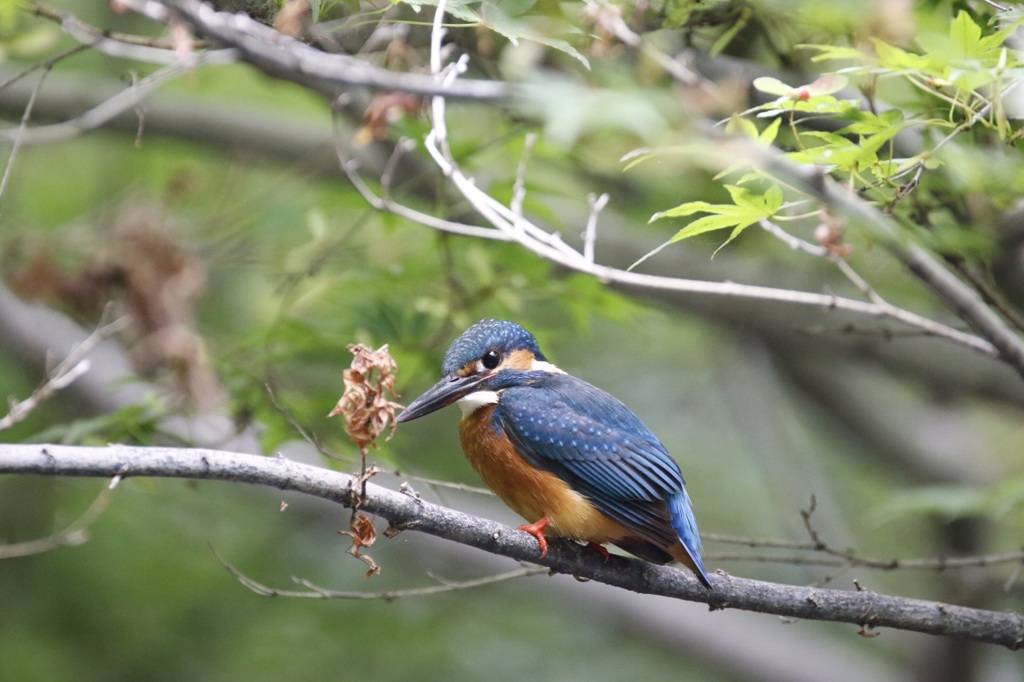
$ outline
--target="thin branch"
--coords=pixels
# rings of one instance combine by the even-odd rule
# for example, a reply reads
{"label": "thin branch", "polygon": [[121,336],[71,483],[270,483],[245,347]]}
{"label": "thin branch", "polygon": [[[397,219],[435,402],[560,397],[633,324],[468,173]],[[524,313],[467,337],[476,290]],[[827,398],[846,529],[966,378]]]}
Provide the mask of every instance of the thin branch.
{"label": "thin branch", "polygon": [[[914,172],[913,178],[899,187],[886,208],[887,213],[891,213],[897,203],[908,196],[919,186],[920,180],[926,167],[926,159],[922,158],[915,164],[897,174],[891,176],[889,180],[895,180],[909,173]],[[994,99],[980,109],[970,118],[955,127],[952,131],[933,146],[926,157],[931,158],[944,146],[961,134],[971,129],[987,115],[993,109]],[[1009,94],[1020,85],[1020,81],[1015,80],[1000,92],[998,97],[1002,98]],[[934,94],[930,87],[925,90],[930,94]]]}
{"label": "thin branch", "polygon": [[521,216],[523,213],[523,205],[525,201],[526,193],[526,179],[529,160],[537,140],[537,134],[532,132],[525,135],[523,150],[516,172],[510,207],[515,214]]}
{"label": "thin branch", "polygon": [[610,197],[609,193],[603,193],[598,196],[592,194],[588,195],[588,200],[589,212],[583,240],[584,245],[583,250],[583,256],[588,262],[593,263],[595,258],[595,249],[597,234],[597,225],[600,214],[608,204]]}
{"label": "thin branch", "polygon": [[32,91],[18,126],[13,137],[13,142],[0,182],[0,200],[3,197],[18,153],[23,143],[28,125],[37,96],[50,70],[46,68]]}
{"label": "thin branch", "polygon": [[72,383],[90,368],[86,356],[104,339],[125,329],[130,325],[130,319],[126,316],[97,328],[93,333],[72,349],[64,360],[49,372],[47,377],[33,392],[28,398],[11,404],[8,414],[0,420],[0,431],[5,430],[27,418],[38,405]]}
{"label": "thin branch", "polygon": [[356,457],[338,454],[326,448],[321,442],[317,434],[307,430],[278,399],[274,388],[269,381],[264,381],[264,388],[272,406],[302,438],[306,442],[310,444],[319,454],[331,460],[354,463]]}
{"label": "thin branch", "polygon": [[321,587],[301,578],[293,577],[295,583],[308,588],[308,591],[286,590],[265,585],[246,575],[215,552],[218,559],[227,571],[244,586],[260,596],[314,599],[329,599],[383,601],[388,602],[403,598],[434,595],[475,588],[546,573],[548,569],[537,567],[523,567],[503,573],[465,581],[438,580],[440,584],[424,587],[370,592],[358,591],[339,591]]}
{"label": "thin branch", "polygon": [[28,124],[31,118],[37,97],[46,79],[53,67],[60,61],[86,49],[80,46],[62,52],[26,70],[20,74],[0,84],[0,91],[35,70],[41,70],[42,74],[30,94],[18,126],[11,137],[12,147],[0,179],[0,199],[2,199],[6,189],[14,163],[21,146],[28,141]]}
{"label": "thin branch", "polygon": [[[46,144],[64,141],[77,137],[83,133],[99,128],[124,112],[138,107],[140,101],[165,84],[185,72],[185,68],[177,64],[170,64],[138,81],[133,81],[132,85],[77,117],[61,123],[27,128],[22,137],[22,144]],[[0,138],[17,141],[21,128],[14,130],[0,130]],[[195,56],[202,63],[205,53],[201,53]]]}
{"label": "thin branch", "polygon": [[[974,330],[977,336],[957,331],[948,338],[990,355],[994,352],[1024,377],[1024,341],[985,303],[977,292],[944,267],[927,251],[912,241],[884,214],[854,195],[817,169],[798,166],[783,156],[781,152],[738,140],[731,143],[742,148],[732,149],[730,153],[747,155],[757,160],[757,165],[827,206],[831,215],[840,217],[864,229]],[[904,313],[888,312],[887,316],[898,320]],[[927,325],[938,324],[928,320]]]}
{"label": "thin branch", "polygon": [[115,479],[110,485],[104,487],[82,515],[66,527],[44,538],[23,542],[0,545],[0,560],[22,557],[44,553],[60,548],[80,545],[88,541],[88,528],[99,518],[109,505],[112,498],[112,491],[119,479]]}
{"label": "thin branch", "polygon": [[[30,6],[29,11],[36,15],[57,23],[66,34],[84,46],[115,58],[165,65],[179,63],[181,58],[173,39],[163,38],[154,38],[114,32],[88,24],[69,12],[65,12],[37,3]],[[207,50],[204,54],[204,62],[208,64],[225,64],[237,61],[237,53],[229,48],[221,50]],[[204,43],[196,42],[190,46],[195,49],[201,49],[205,47]]]}
{"label": "thin branch", "polygon": [[953,557],[944,556],[903,559],[896,558],[888,559],[866,557],[849,550],[836,549],[824,540],[811,521],[816,505],[816,499],[812,496],[808,509],[800,511],[801,519],[811,541],[796,541],[743,537],[712,533],[702,533],[704,542],[716,542],[762,549],[778,549],[811,553],[822,553],[829,556],[807,556],[803,554],[764,554],[754,555],[706,554],[705,560],[730,561],[741,561],[841,567],[862,567],[883,570],[942,570],[985,567],[1008,563],[1024,563],[1024,548],[1016,551],[990,554]]}
{"label": "thin branch", "polygon": [[[495,201],[476,188],[473,181],[463,176],[462,186],[468,189],[470,202],[480,213],[489,213],[495,221],[493,227],[488,227],[458,223],[421,212],[398,203],[375,195],[358,173],[356,163],[349,161],[342,166],[356,189],[371,206],[378,210],[384,210],[430,228],[459,235],[502,241],[515,241],[532,252],[563,267],[592,276],[605,283],[616,283],[639,288],[771,301],[842,311],[875,318],[887,317],[925,335],[949,340],[988,357],[997,357],[997,349],[986,340],[884,302],[880,304],[834,295],[728,282],[718,282],[653,275],[618,269],[588,261],[585,254],[564,250],[570,248],[553,235],[548,234],[520,216],[515,227],[487,209],[481,210],[474,200]],[[541,241],[525,234],[522,228],[528,227],[545,235]],[[547,245],[556,242],[561,246],[558,252]],[[456,167],[448,165],[453,173]]]}
{"label": "thin branch", "polygon": [[792,249],[798,251],[817,257],[827,257],[830,253],[822,246],[813,244],[797,237],[786,231],[776,223],[767,219],[763,219],[758,222],[763,230],[782,242]]}
{"label": "thin branch", "polygon": [[[759,224],[767,232],[784,242],[791,248],[813,256],[829,259],[845,277],[857,288],[870,303],[879,309],[879,316],[895,319],[907,312],[884,299],[871,285],[867,280],[863,278],[843,256],[828,248],[810,243],[792,235],[770,220],[762,219]],[[946,327],[939,335],[948,338],[959,335],[970,336],[961,331],[951,327]]]}
{"label": "thin branch", "polygon": [[492,239],[500,241],[513,241],[512,237],[496,229],[454,222],[425,213],[396,202],[383,195],[377,196],[358,173],[359,161],[352,159],[346,159],[339,145],[336,144],[341,167],[356,190],[370,206],[377,210],[390,212],[395,215],[436,230],[475,238]]}
{"label": "thin branch", "polygon": [[[403,155],[415,148],[416,144],[412,139],[404,138],[396,143],[388,160],[385,165],[381,175],[381,197],[386,201],[390,200],[391,191],[400,160]],[[340,149],[340,136],[335,129],[336,140],[338,140],[337,148]]]}
{"label": "thin branch", "polygon": [[[452,490],[486,496],[494,496],[494,493],[488,488],[438,479],[404,473],[398,470],[383,472],[408,481],[414,481],[425,484],[436,491],[442,489]],[[403,491],[415,495],[417,494],[405,483],[403,483]]]}
{"label": "thin branch", "polygon": [[586,14],[597,26],[631,48],[641,51],[661,67],[663,71],[680,83],[689,87],[699,87],[710,92],[710,83],[672,57],[655,48],[641,38],[638,34],[631,30],[622,17],[622,9],[603,0],[588,0]]}
{"label": "thin branch", "polygon": [[[543,565],[554,573],[572,575],[637,592],[706,603],[714,610],[733,608],[788,617],[851,623],[867,628],[887,627],[993,643],[1015,649],[1024,647],[1024,617],[1020,613],[987,611],[937,602],[884,595],[864,590],[856,592],[785,585],[733,577],[720,573],[712,576],[713,590],[704,589],[689,572],[613,555],[606,561],[590,549],[568,541],[552,541],[547,556],[539,557],[535,539],[527,533],[368,483],[359,508],[389,521],[392,533],[402,530],[423,532],[518,560]],[[353,505],[357,483],[353,476],[287,460],[211,450],[128,446],[84,447],[53,445],[0,444],[0,473],[64,476],[128,477],[137,476],[215,480],[268,486],[325,499],[347,506]]]}
{"label": "thin branch", "polygon": [[[826,545],[826,547],[801,547],[810,552],[824,552],[830,556],[810,556],[803,554],[746,554],[707,553],[704,557],[705,561],[771,563],[779,563],[793,565],[827,566],[832,567],[860,567],[881,570],[915,570],[940,571],[988,567],[1005,564],[1024,563],[1024,549],[1008,552],[958,557],[948,557],[942,556],[905,559],[888,559],[865,557],[848,550],[838,550]],[[757,546],[759,542],[754,540],[751,546]],[[710,537],[704,536],[704,541],[710,541]]]}

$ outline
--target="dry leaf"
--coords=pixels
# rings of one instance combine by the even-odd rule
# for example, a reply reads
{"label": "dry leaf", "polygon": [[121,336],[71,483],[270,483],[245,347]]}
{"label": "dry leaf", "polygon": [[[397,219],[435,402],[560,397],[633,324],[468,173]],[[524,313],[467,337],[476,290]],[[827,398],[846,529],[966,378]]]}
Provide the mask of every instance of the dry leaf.
{"label": "dry leaf", "polygon": [[352,545],[347,552],[367,564],[369,569],[363,578],[368,579],[374,575],[379,574],[381,569],[369,555],[362,553],[360,549],[372,547],[377,538],[377,532],[369,518],[363,514],[356,514],[351,521],[349,531],[342,530],[338,533],[352,538]]}
{"label": "dry leaf", "polygon": [[344,416],[346,435],[363,450],[370,445],[387,429],[389,440],[395,430],[395,413],[403,405],[388,399],[397,395],[395,389],[397,366],[386,345],[374,351],[360,344],[347,347],[354,355],[350,368],[343,371],[344,392],[333,409],[329,412],[328,417],[339,415]]}
{"label": "dry leaf", "polygon": [[421,104],[420,97],[406,93],[390,92],[376,95],[365,110],[362,119],[362,125],[355,135],[353,142],[358,146],[364,146],[374,140],[384,139],[388,138],[388,126],[398,121],[403,114],[413,115],[419,112]]}
{"label": "dry leaf", "polygon": [[312,8],[309,0],[287,0],[274,19],[273,27],[283,34],[300,39],[304,37],[312,23]]}

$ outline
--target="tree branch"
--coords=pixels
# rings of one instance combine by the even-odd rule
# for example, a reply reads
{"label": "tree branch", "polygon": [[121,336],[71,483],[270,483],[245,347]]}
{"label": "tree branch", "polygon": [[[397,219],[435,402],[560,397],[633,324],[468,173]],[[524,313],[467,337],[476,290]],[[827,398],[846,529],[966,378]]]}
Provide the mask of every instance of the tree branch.
{"label": "tree branch", "polygon": [[424,587],[376,592],[358,591],[341,591],[324,588],[298,577],[292,580],[307,589],[306,591],[280,589],[265,585],[244,574],[234,566],[220,559],[226,570],[244,586],[260,596],[314,599],[370,600],[391,601],[402,598],[433,595],[462,590],[473,589],[483,586],[541,574],[547,571],[541,567],[522,567],[499,574],[466,581],[451,581],[438,579],[438,584]]}
{"label": "tree branch", "polygon": [[1024,340],[984,302],[980,295],[943,266],[928,252],[902,235],[891,219],[816,169],[798,167],[775,151],[761,148],[743,141],[734,153],[761,155],[760,166],[829,207],[831,211],[859,225],[878,241],[905,267],[930,289],[980,336],[998,352],[1000,358],[1024,377]]}
{"label": "tree branch", "polygon": [[[805,619],[852,623],[867,629],[885,627],[967,639],[1019,649],[1024,645],[1024,616],[1014,612],[1003,613],[861,591],[853,592],[776,584],[718,574],[713,576],[714,591],[705,590],[688,572],[613,555],[607,562],[591,550],[568,541],[553,541],[547,557],[539,558],[535,539],[524,532],[422,500],[412,492],[397,492],[369,483],[359,509],[386,519],[394,530],[413,530],[444,538],[521,561],[543,564],[555,573],[568,574],[636,592],[706,603],[715,611],[731,608]],[[46,445],[0,444],[0,473],[29,474],[52,476],[125,477],[143,476],[216,480],[267,486],[293,491],[351,506],[357,481],[353,476],[284,459],[254,456],[215,450],[125,446],[89,447]]]}
{"label": "tree branch", "polygon": [[[883,215],[854,198],[842,196],[842,191],[829,181],[809,174],[780,157],[744,145],[738,158],[759,153],[767,157],[763,166],[849,218],[853,213],[886,235],[885,246],[973,327],[977,334],[966,333],[896,306],[812,292],[782,290],[741,284],[658,277],[598,265],[564,243],[557,235],[548,234],[481,191],[455,164],[448,151],[444,115],[444,97],[460,97],[488,101],[528,95],[523,88],[495,81],[461,80],[457,77],[463,63],[441,73],[439,26],[431,34],[431,75],[395,73],[346,56],[328,54],[279,33],[247,17],[217,12],[197,0],[122,0],[127,6],[165,24],[177,16],[190,24],[198,35],[237,49],[244,60],[268,74],[335,96],[342,86],[359,86],[433,95],[434,128],[425,143],[437,165],[482,216],[497,229],[487,231],[497,238],[510,238],[540,256],[562,266],[594,276],[603,282],[716,296],[742,297],[849,311],[857,314],[889,318],[992,357],[999,357],[1024,375],[1024,343],[970,290],[920,248],[897,238]],[[438,22],[444,7],[440,5],[436,14]],[[464,227],[483,233],[485,228]],[[711,137],[722,137],[711,130]]]}
{"label": "tree branch", "polygon": [[33,392],[28,398],[18,402],[12,402],[8,414],[0,419],[0,431],[5,430],[25,419],[38,405],[72,383],[90,368],[86,357],[102,340],[127,328],[130,318],[122,317],[109,323],[102,325],[89,336],[70,351],[67,357],[48,373],[46,378]]}
{"label": "tree branch", "polygon": [[123,5],[162,23],[168,22],[173,14],[187,22],[197,35],[225,46],[237,49],[242,59],[275,78],[291,81],[333,97],[343,89],[354,86],[432,96],[443,91],[449,97],[485,101],[506,99],[516,88],[500,81],[464,80],[441,87],[432,75],[390,71],[350,56],[327,53],[281,33],[244,15],[217,11],[198,0],[120,0]]}

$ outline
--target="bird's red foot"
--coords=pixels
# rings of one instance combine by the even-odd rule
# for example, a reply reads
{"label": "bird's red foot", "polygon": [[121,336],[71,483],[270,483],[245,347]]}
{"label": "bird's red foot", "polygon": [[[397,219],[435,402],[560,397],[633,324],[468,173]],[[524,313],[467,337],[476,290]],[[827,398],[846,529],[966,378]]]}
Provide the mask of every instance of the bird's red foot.
{"label": "bird's red foot", "polygon": [[587,547],[594,549],[602,555],[606,564],[609,561],[610,555],[607,549],[602,545],[598,543],[594,542],[588,542]]}
{"label": "bird's red foot", "polygon": [[544,517],[537,522],[530,524],[525,524],[518,527],[519,529],[531,534],[537,539],[541,552],[540,556],[543,558],[547,554],[548,548],[547,542],[543,532],[550,522],[547,517]]}

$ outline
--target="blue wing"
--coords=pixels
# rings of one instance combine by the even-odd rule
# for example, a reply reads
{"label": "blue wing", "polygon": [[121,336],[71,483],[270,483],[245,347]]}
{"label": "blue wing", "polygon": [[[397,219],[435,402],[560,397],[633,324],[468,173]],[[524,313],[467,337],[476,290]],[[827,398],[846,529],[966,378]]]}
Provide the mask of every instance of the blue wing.
{"label": "blue wing", "polygon": [[664,550],[682,541],[695,563],[700,567],[700,541],[680,470],[659,441],[631,410],[611,395],[577,378],[563,374],[546,374],[531,384],[506,388],[493,415],[525,459],[534,466],[552,472],[590,500],[598,509],[654,547],[623,547],[639,556],[664,563],[671,558]]}

